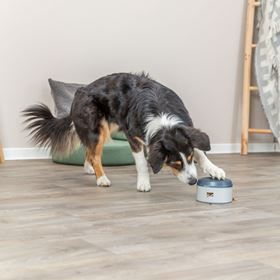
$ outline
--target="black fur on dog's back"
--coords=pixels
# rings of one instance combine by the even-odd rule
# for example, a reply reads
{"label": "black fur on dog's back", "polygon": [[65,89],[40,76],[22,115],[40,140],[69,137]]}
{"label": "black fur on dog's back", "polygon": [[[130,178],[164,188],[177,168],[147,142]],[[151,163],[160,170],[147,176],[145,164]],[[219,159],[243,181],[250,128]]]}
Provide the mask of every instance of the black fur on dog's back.
{"label": "black fur on dog's back", "polygon": [[193,126],[190,116],[182,101],[175,92],[150,78],[148,74],[115,73],[98,79],[87,86],[77,90],[73,101],[70,115],[82,143],[87,145],[94,137],[99,135],[99,122],[104,118],[109,124],[114,123],[123,131],[131,144],[134,142],[134,137],[138,137],[143,140],[145,139],[145,130],[147,119],[151,116],[156,117],[163,113],[172,115],[174,114],[183,121],[186,126]]}
{"label": "black fur on dog's back", "polygon": [[[100,135],[111,134],[111,127],[119,127],[125,134],[133,152],[141,151],[143,144],[149,148],[150,157],[150,163],[154,171],[160,170],[152,162],[152,155],[161,153],[164,160],[168,154],[176,155],[176,161],[181,159],[180,152],[188,157],[195,147],[205,151],[210,150],[209,137],[193,127],[193,123],[188,111],[180,98],[175,92],[163,85],[153,80],[146,74],[115,73],[98,79],[87,86],[78,89],[74,97],[71,108],[70,115],[62,119],[58,119],[53,116],[46,105],[38,105],[28,108],[23,112],[31,134],[35,143],[42,146],[51,148],[51,153],[64,155],[74,150],[80,142],[89,150],[94,150],[100,139]],[[180,120],[171,128],[162,124],[151,134],[147,132],[148,123],[156,119],[160,120],[162,117]]]}
{"label": "black fur on dog's back", "polygon": [[28,118],[24,121],[27,125],[25,129],[30,130],[29,135],[31,135],[34,143],[38,145],[46,148],[50,148],[51,154],[56,154],[57,156],[64,155],[68,154],[77,148],[80,142],[75,130],[70,116],[65,117],[60,119],[54,117],[49,108],[43,104],[40,104],[29,107],[22,112],[23,116]]}

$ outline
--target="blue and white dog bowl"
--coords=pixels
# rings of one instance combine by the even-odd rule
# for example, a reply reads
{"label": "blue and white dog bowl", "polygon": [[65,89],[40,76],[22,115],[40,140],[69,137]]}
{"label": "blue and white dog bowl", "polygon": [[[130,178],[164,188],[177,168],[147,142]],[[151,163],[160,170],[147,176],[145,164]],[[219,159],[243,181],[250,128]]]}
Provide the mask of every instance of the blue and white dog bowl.
{"label": "blue and white dog bowl", "polygon": [[208,203],[228,203],[232,202],[233,198],[232,193],[233,186],[232,181],[228,179],[222,180],[214,179],[210,177],[205,177],[200,179],[199,179],[197,183],[197,201]]}

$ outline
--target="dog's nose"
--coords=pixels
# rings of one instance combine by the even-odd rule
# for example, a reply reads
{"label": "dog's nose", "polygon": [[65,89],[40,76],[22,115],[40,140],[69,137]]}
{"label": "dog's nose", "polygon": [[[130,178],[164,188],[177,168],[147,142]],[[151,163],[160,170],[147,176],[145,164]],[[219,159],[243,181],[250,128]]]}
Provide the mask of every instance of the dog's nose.
{"label": "dog's nose", "polygon": [[191,185],[195,185],[197,182],[197,178],[193,177],[189,179],[188,184]]}

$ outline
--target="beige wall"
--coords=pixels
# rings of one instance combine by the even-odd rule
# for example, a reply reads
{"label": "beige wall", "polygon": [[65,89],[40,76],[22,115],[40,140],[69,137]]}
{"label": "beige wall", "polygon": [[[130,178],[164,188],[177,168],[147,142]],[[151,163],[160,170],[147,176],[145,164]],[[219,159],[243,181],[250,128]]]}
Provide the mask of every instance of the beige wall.
{"label": "beige wall", "polygon": [[[139,1],[123,0],[74,0],[2,0],[0,12],[0,32],[1,36],[0,53],[0,77],[1,81],[0,106],[0,139],[5,147],[30,147],[26,135],[22,130],[20,111],[27,106],[36,102],[43,102],[52,105],[47,82],[48,77],[65,81],[88,83],[99,77],[113,72],[126,71],[138,72],[144,70],[149,72],[153,77],[176,91],[182,98],[191,113],[196,126],[208,132],[213,143],[240,143],[241,98],[242,82],[242,59],[246,0],[143,0]],[[254,104],[253,119],[262,127],[267,125],[259,104]],[[272,139],[266,137],[265,141]]]}

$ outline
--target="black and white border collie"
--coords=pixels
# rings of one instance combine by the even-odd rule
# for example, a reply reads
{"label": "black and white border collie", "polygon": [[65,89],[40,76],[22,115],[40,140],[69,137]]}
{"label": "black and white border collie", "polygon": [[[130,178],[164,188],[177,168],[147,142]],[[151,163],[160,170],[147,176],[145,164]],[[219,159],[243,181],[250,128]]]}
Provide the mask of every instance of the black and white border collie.
{"label": "black and white border collie", "polygon": [[[89,173],[95,173],[98,186],[108,187],[112,184],[105,174],[101,162],[102,151],[105,141],[109,138],[113,130],[120,129],[125,133],[132,150],[138,175],[137,182],[137,191],[146,192],[151,190],[148,168],[149,163],[154,173],[158,173],[164,165],[169,166],[180,181],[191,185],[197,183],[197,173],[195,165],[195,160],[205,172],[216,178],[225,179],[225,172],[216,166],[206,157],[205,152],[211,149],[208,135],[193,127],[193,123],[182,101],[175,92],[155,81],[144,74],[138,75],[127,73],[119,73],[103,77],[84,87],[78,89],[73,100],[70,115],[62,119],[58,119],[54,117],[48,107],[44,105],[36,105],[26,109],[23,113],[27,120],[27,128],[36,144],[51,148],[51,153],[64,155],[71,152],[77,148],[81,142],[86,148],[85,170]],[[147,154],[148,163],[146,159]]]}

